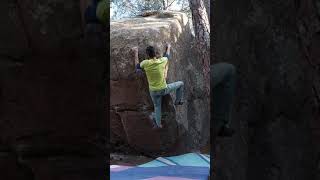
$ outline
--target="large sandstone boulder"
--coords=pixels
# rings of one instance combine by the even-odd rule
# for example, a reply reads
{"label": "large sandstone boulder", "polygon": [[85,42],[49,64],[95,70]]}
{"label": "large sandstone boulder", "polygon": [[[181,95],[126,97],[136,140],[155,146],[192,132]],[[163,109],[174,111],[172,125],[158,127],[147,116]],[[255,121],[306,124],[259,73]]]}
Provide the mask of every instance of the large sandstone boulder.
{"label": "large sandstone boulder", "polygon": [[319,133],[319,103],[319,67],[319,46],[320,22],[315,10],[315,1],[288,1],[284,0],[274,1],[261,1],[255,0],[238,2],[227,0],[216,3],[214,13],[216,38],[215,45],[215,62],[223,61],[232,63],[237,67],[238,75],[237,91],[232,126],[236,128],[237,133],[232,139],[218,139],[216,149],[216,164],[217,180],[250,180],[259,179],[263,180],[318,179],[315,174],[319,174]]}
{"label": "large sandstone boulder", "polygon": [[[183,141],[188,144],[189,148],[196,147],[200,145],[200,139],[204,141],[208,138],[209,133],[208,128],[206,132],[203,127],[204,122],[208,122],[208,112],[205,112],[208,101],[201,95],[202,89],[201,69],[199,64],[194,57],[192,46],[192,36],[187,16],[185,14],[177,12],[161,12],[157,14],[144,17],[138,17],[111,22],[111,47],[110,51],[111,55],[110,69],[111,91],[111,104],[110,111],[116,114],[111,119],[111,142],[115,142],[121,139],[128,142],[132,146],[144,152],[151,152],[168,151],[175,146],[178,141]],[[184,81],[185,85],[185,98],[187,102],[183,106],[173,107],[174,94],[165,96],[162,106],[163,108],[163,115],[162,119],[166,126],[160,131],[152,130],[148,117],[153,111],[153,105],[149,94],[147,81],[145,76],[137,78],[134,74],[135,63],[132,55],[129,50],[135,46],[139,46],[139,60],[141,61],[146,58],[145,49],[148,45],[154,45],[162,54],[165,50],[166,42],[172,43],[172,58],[169,63],[168,83],[180,80]],[[125,135],[113,136],[120,133],[115,132],[125,132]],[[208,134],[206,138],[204,134]]]}
{"label": "large sandstone boulder", "polygon": [[[0,96],[1,115],[0,120],[0,179],[68,179],[72,178],[79,179],[101,179],[103,175],[106,156],[104,152],[106,148],[99,139],[105,138],[106,134],[102,135],[103,130],[107,129],[104,100],[105,83],[103,79],[107,60],[102,47],[99,53],[91,51],[84,38],[79,2],[75,1],[54,0],[46,1],[37,0],[25,1],[13,1],[5,0],[0,2],[1,16],[1,21],[4,26],[0,29],[0,81],[1,85]],[[7,166],[12,171],[8,171],[3,168]]]}

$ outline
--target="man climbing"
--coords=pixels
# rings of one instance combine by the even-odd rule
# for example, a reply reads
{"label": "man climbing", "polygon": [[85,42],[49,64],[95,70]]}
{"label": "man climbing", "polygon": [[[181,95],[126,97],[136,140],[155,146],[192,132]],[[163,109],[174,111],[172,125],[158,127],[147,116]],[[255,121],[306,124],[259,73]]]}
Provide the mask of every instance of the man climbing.
{"label": "man climbing", "polygon": [[[176,90],[176,96],[175,105],[182,105],[183,103],[182,99],[184,82],[178,81],[173,83],[167,84],[166,80],[168,68],[168,61],[170,58],[170,48],[172,47],[168,43],[166,47],[166,51],[162,57],[157,57],[157,52],[153,46],[149,46],[145,49],[149,59],[144,60],[136,65],[136,72],[141,73],[143,69],[147,76],[149,86],[149,90],[151,98],[153,102],[154,108],[154,112],[152,115],[152,121],[154,128],[159,127],[157,128],[162,128],[161,119],[161,113],[162,97]],[[138,48],[136,47],[132,49],[135,54],[135,62],[138,62]]]}
{"label": "man climbing", "polygon": [[[82,52],[82,58],[86,59],[88,64],[91,60],[105,61],[108,57],[106,52],[107,46],[107,27],[106,25],[109,19],[108,13],[109,9],[109,1],[103,0],[80,0],[80,10],[82,19],[83,31],[83,37],[81,45],[83,47]],[[104,71],[99,78],[99,83],[100,89],[97,93],[99,107],[102,113],[96,115],[101,119],[95,142],[97,142],[99,146],[105,146],[107,139],[107,135],[105,129],[107,125],[105,120],[104,107],[105,109],[104,103],[105,104],[104,100],[106,95],[105,91],[107,76],[107,68],[101,67]],[[94,67],[99,68],[98,65]]]}
{"label": "man climbing", "polygon": [[84,22],[85,25],[90,24],[107,24],[109,19],[108,13],[109,11],[108,1],[106,0],[81,0],[80,3],[80,4],[82,15]]}
{"label": "man climbing", "polygon": [[234,66],[230,64],[226,63],[219,63],[211,66],[211,98],[213,101],[213,120],[215,123],[218,136],[225,137],[230,137],[234,134],[234,130],[230,126],[230,117],[232,109],[232,104],[235,87],[235,81],[236,71]]}
{"label": "man climbing", "polygon": [[107,42],[106,41],[106,25],[109,19],[108,13],[109,9],[108,1],[106,0],[80,0],[80,8],[82,15],[82,20],[84,31],[84,35],[86,42],[87,48],[91,50],[92,50],[93,54],[100,53],[98,54],[105,53],[105,51]]}

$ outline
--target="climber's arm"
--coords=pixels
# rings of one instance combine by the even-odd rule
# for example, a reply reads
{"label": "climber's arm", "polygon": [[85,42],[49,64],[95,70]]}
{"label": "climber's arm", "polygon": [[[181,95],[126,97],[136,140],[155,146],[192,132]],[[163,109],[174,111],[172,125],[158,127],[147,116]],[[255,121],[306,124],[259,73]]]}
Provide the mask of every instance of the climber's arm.
{"label": "climber's arm", "polygon": [[139,64],[138,53],[138,47],[135,47],[131,48],[131,50],[133,54],[135,65]]}
{"label": "climber's arm", "polygon": [[169,60],[170,56],[170,53],[171,45],[168,43],[166,47],[166,50],[163,56],[163,57],[167,57]]}
{"label": "climber's arm", "polygon": [[164,75],[164,77],[167,81],[167,77],[168,67],[168,61],[165,66]]}
{"label": "climber's arm", "polygon": [[135,72],[139,73],[142,72],[142,68],[140,62],[139,64],[138,51],[138,47],[134,47],[130,50],[132,50],[134,59],[135,67]]}
{"label": "climber's arm", "polygon": [[[167,42],[166,50],[163,56],[164,57],[166,57],[169,61],[170,55],[170,51],[171,45],[168,43]],[[168,62],[167,61],[165,66],[164,73],[164,78],[167,79],[168,66]]]}

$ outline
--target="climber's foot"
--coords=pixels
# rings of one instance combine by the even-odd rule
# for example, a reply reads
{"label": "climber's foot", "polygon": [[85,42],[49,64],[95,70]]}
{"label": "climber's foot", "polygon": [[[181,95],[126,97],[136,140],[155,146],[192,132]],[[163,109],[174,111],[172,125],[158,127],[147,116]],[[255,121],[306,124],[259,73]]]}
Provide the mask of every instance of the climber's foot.
{"label": "climber's foot", "polygon": [[229,127],[223,126],[218,132],[218,136],[223,137],[232,137],[234,135],[235,131],[235,130]]}
{"label": "climber's foot", "polygon": [[152,125],[152,129],[158,129],[158,127],[155,123],[153,124]]}
{"label": "climber's foot", "polygon": [[163,126],[161,125],[159,126],[155,124],[152,128],[154,130],[158,130],[162,129]]}
{"label": "climber's foot", "polygon": [[157,128],[157,125],[154,118],[153,113],[149,116],[149,120],[152,126],[152,130],[153,129]]}
{"label": "climber's foot", "polygon": [[183,105],[184,103],[184,101],[180,100],[181,101],[177,101],[173,104],[178,105]]}

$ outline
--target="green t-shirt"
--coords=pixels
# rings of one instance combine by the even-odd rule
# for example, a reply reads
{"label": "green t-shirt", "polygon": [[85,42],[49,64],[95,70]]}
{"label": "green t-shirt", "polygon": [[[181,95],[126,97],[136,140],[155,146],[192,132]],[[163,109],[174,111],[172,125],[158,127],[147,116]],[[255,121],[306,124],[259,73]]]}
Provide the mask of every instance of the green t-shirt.
{"label": "green t-shirt", "polygon": [[168,61],[167,57],[160,57],[162,58],[154,59],[144,60],[140,63],[140,67],[144,69],[146,73],[149,85],[149,90],[152,91],[158,91],[166,88],[167,86],[165,78],[165,68],[168,62]]}
{"label": "green t-shirt", "polygon": [[97,18],[104,24],[108,24],[107,23],[109,19],[108,13],[109,9],[109,4],[108,6],[109,1],[105,0],[100,0],[102,1],[99,1],[97,6],[96,13]]}

